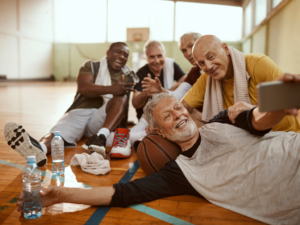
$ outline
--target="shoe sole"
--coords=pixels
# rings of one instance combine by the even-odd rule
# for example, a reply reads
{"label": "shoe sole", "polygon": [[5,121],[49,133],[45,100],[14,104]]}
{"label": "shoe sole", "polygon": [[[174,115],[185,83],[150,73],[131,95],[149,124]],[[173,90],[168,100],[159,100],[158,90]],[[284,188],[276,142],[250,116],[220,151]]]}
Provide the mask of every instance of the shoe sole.
{"label": "shoe sole", "polygon": [[16,151],[22,155],[26,160],[28,156],[36,156],[36,161],[38,166],[40,167],[44,166],[47,162],[47,158],[44,152],[32,145],[31,143],[28,135],[24,128],[20,125],[16,123],[12,122],[11,122],[6,125],[4,130],[5,138],[9,146]]}
{"label": "shoe sole", "polygon": [[132,155],[127,155],[129,156],[118,153],[111,153],[110,156],[112,158],[128,158]]}

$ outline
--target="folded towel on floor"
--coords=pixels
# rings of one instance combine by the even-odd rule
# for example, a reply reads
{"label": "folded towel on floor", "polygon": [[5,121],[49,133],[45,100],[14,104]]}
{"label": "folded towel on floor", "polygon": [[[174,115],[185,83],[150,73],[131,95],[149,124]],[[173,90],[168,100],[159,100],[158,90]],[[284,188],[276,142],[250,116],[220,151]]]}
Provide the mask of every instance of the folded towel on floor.
{"label": "folded towel on floor", "polygon": [[73,166],[81,165],[80,166],[81,168],[84,172],[89,173],[96,175],[103,175],[111,171],[109,160],[105,160],[102,155],[99,154],[95,152],[90,155],[86,153],[79,154],[75,154],[71,161],[70,165]]}

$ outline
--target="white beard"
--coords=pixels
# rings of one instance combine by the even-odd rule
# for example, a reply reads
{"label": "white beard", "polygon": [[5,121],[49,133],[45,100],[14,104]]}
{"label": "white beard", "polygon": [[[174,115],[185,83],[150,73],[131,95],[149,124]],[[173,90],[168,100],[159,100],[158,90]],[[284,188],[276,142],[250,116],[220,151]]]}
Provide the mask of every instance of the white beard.
{"label": "white beard", "polygon": [[172,128],[176,130],[174,135],[169,135],[165,134],[166,138],[171,141],[176,142],[180,141],[180,142],[188,140],[195,132],[197,128],[196,124],[195,123],[191,118],[188,122],[188,123],[183,130],[179,131],[174,128]]}

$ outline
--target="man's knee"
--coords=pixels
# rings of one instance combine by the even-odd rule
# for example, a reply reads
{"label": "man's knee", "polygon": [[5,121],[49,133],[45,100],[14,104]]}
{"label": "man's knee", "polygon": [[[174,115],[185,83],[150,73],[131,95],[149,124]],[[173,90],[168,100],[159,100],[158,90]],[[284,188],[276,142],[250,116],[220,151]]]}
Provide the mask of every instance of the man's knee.
{"label": "man's knee", "polygon": [[128,97],[125,95],[123,96],[115,96],[111,99],[109,101],[107,104],[106,111],[113,107],[117,107],[121,110],[125,109],[127,106],[128,101]]}

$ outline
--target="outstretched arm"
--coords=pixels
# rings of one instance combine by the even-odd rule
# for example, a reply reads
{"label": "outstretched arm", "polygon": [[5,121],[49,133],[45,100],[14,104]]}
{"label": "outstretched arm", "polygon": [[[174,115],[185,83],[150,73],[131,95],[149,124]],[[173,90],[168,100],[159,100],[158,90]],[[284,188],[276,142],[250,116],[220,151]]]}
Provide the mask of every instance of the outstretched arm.
{"label": "outstretched arm", "polygon": [[135,83],[128,83],[126,84],[121,82],[124,80],[125,76],[123,74],[122,77],[118,81],[110,86],[106,86],[98,85],[94,84],[94,79],[93,75],[89,74],[81,74],[77,77],[77,81],[78,91],[81,94],[91,98],[96,97],[100,96],[98,95],[112,94],[116,96],[124,95],[129,91],[133,91],[134,93],[133,85],[134,87]]}
{"label": "outstretched arm", "polygon": [[[84,188],[71,188],[52,186],[46,187],[48,188],[43,188],[40,192],[42,207],[45,207],[64,202],[69,203],[73,203],[90,205],[97,206],[106,206],[110,204],[112,197],[116,190],[112,187],[106,187]],[[23,211],[24,196],[22,192],[19,196],[18,202],[16,204],[18,207],[18,211]]]}

